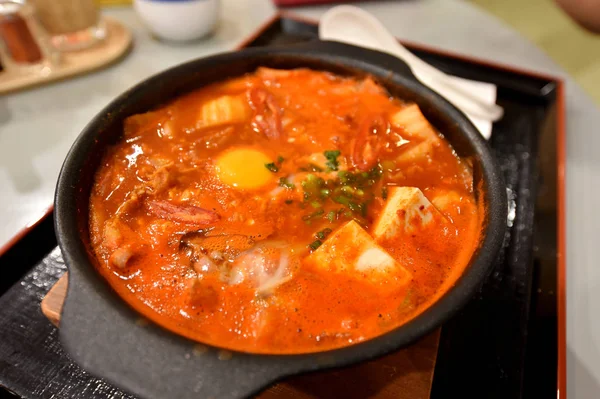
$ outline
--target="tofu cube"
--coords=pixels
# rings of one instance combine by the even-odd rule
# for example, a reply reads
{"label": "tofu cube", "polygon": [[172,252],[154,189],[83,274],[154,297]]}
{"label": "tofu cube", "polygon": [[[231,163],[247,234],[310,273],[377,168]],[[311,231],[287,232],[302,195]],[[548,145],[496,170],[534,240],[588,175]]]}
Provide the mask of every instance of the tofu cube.
{"label": "tofu cube", "polygon": [[412,104],[393,114],[390,118],[390,123],[395,127],[403,129],[412,138],[416,138],[422,140],[439,140],[439,136],[435,130],[422,113],[418,105]]}
{"label": "tofu cube", "polygon": [[454,191],[447,191],[438,193],[431,198],[432,203],[440,212],[447,213],[454,211],[454,208],[461,206],[462,198],[458,193]]}
{"label": "tofu cube", "polygon": [[397,164],[404,164],[408,163],[413,164],[424,161],[427,163],[432,163],[433,161],[432,155],[434,148],[434,141],[424,141],[416,145],[409,144],[396,158],[395,160]]}
{"label": "tofu cube", "polygon": [[406,233],[411,234],[431,224],[447,224],[448,222],[442,215],[430,202],[418,188],[412,187],[390,187],[388,191],[388,198],[383,210],[373,226],[373,236],[378,241],[395,238],[399,237]]}
{"label": "tofu cube", "polygon": [[403,287],[411,281],[412,277],[411,273],[402,266],[381,247],[373,239],[356,221],[350,221],[331,234],[320,247],[307,257],[307,261],[319,268],[332,272],[349,274],[356,278],[379,286],[387,291]]}

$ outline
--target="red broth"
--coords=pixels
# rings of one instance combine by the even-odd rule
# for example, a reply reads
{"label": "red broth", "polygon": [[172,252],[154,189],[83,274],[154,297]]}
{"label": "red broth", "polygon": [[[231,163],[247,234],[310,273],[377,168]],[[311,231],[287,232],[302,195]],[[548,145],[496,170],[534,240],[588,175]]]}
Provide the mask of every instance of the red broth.
{"label": "red broth", "polygon": [[96,176],[90,200],[89,222],[92,244],[102,274],[123,299],[149,319],[170,330],[200,342],[234,350],[258,353],[308,353],[351,345],[387,332],[415,317],[449,289],[463,271],[479,241],[482,217],[474,198],[471,168],[425,119],[416,105],[393,98],[371,78],[356,79],[305,69],[289,71],[260,68],[254,73],[194,91],[152,111],[127,118],[122,140],[107,151]]}

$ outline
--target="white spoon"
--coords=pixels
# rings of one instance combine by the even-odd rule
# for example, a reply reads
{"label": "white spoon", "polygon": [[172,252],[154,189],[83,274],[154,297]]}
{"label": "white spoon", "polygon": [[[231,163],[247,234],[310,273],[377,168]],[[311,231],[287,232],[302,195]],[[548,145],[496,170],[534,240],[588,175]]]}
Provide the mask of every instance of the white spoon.
{"label": "white spoon", "polygon": [[445,97],[456,106],[473,117],[494,121],[501,119],[503,115],[503,108],[495,104],[489,103],[464,87],[464,81],[458,82],[458,78],[450,76],[423,61],[414,55],[401,45],[391,33],[371,14],[357,7],[351,6],[337,6],[326,12],[321,18],[319,26],[319,39],[342,42],[388,53],[399,58],[405,62],[420,81]]}

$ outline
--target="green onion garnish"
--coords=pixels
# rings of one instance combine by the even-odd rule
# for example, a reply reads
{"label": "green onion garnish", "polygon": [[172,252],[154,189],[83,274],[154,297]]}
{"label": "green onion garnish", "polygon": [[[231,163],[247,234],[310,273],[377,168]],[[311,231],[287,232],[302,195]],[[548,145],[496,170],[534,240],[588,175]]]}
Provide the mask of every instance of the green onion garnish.
{"label": "green onion garnish", "polygon": [[305,215],[301,218],[305,221],[309,221],[324,214],[324,210],[322,209],[320,209],[308,215]]}
{"label": "green onion garnish", "polygon": [[327,160],[326,164],[327,168],[331,171],[337,171],[339,167],[339,163],[337,159],[340,155],[342,153],[338,150],[327,150],[329,151],[324,151],[324,154]]}
{"label": "green onion garnish", "polygon": [[329,222],[332,223],[336,218],[336,211],[332,211],[328,212],[327,216],[326,216]]}
{"label": "green onion garnish", "polygon": [[268,163],[264,165],[268,170],[274,173],[279,171],[279,169],[276,165],[275,163]]}
{"label": "green onion garnish", "polygon": [[286,188],[291,189],[295,188],[294,184],[289,182],[286,177],[281,177],[279,180],[279,185]]}
{"label": "green onion garnish", "polygon": [[326,228],[320,231],[315,234],[315,237],[320,240],[323,240],[328,237],[328,236],[332,231],[332,229],[328,228]]}
{"label": "green onion garnish", "polygon": [[314,251],[322,245],[322,241],[318,240],[316,240],[307,246],[313,251]]}
{"label": "green onion garnish", "polygon": [[338,197],[334,197],[333,200],[334,201],[343,205],[348,206],[349,206],[350,200],[348,197],[342,196],[336,196]]}
{"label": "green onion garnish", "polygon": [[310,204],[313,208],[321,208],[322,206],[322,204],[318,201],[311,201]]}

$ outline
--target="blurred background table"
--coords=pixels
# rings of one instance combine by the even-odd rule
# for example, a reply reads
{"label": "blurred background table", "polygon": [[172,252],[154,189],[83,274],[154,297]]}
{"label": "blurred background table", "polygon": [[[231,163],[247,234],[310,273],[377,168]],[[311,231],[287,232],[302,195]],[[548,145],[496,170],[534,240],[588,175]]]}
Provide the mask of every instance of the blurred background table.
{"label": "blurred background table", "polygon": [[[415,0],[411,1],[368,2],[360,5],[375,15],[398,37],[468,55],[563,77],[567,83],[567,262],[568,266],[567,337],[568,394],[572,398],[594,398],[600,390],[600,319],[592,313],[592,304],[600,302],[600,269],[595,265],[600,256],[600,211],[596,205],[599,192],[600,158],[597,154],[600,143],[600,135],[596,134],[600,121],[598,110],[591,98],[551,59],[535,46],[503,23],[469,3],[458,0]],[[222,13],[219,27],[215,35],[208,39],[189,44],[175,45],[159,42],[150,36],[130,7],[113,7],[105,9],[103,13],[118,20],[131,29],[134,36],[134,47],[130,55],[118,64],[96,73],[41,87],[0,97],[0,245],[5,245],[20,229],[40,218],[52,203],[56,179],[63,160],[74,139],[89,120],[116,96],[139,81],[166,68],[191,59],[232,49],[276,11],[270,0],[222,0]],[[330,6],[315,6],[290,10],[307,17],[317,18]],[[573,51],[573,57],[585,56],[581,52]]]}

